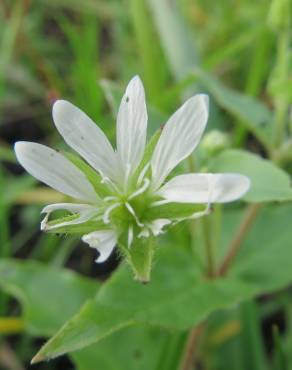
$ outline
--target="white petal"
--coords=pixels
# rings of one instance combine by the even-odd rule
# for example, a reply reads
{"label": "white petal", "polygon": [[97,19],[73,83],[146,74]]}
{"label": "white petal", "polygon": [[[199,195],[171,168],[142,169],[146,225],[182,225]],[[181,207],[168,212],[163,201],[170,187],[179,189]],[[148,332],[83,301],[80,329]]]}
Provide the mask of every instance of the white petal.
{"label": "white petal", "polygon": [[200,94],[192,97],[181,107],[173,114],[166,124],[159,139],[154,151],[151,163],[152,169],[153,188],[156,189],[161,185],[165,178],[176,165],[191,154],[199,142],[206,125],[208,117],[208,95]]}
{"label": "white petal", "polygon": [[66,210],[72,213],[79,213],[83,211],[90,210],[94,210],[98,209],[94,206],[89,205],[87,204],[67,203],[56,203],[58,204],[53,204],[45,206],[42,210],[41,213],[50,213],[57,210]]}
{"label": "white petal", "polygon": [[16,156],[19,162],[25,169],[29,173],[40,181],[61,192],[72,197],[82,200],[91,201],[97,201],[97,196],[92,185],[87,179],[83,172],[81,171],[65,157],[56,151],[46,146],[37,143],[25,142],[17,142],[15,145],[15,150]]}
{"label": "white petal", "polygon": [[[85,222],[89,220],[93,217],[98,213],[98,209],[96,207],[85,204],[67,203],[61,203],[57,204],[52,204],[44,207],[41,213],[46,213],[45,217],[41,223],[41,230],[47,231],[61,227],[72,225],[80,224]],[[73,220],[69,221],[62,222],[54,225],[48,225],[49,214],[57,210],[64,210],[68,211],[73,214],[79,214],[79,217]]]}
{"label": "white petal", "polygon": [[88,243],[90,247],[94,248],[98,249],[97,250],[100,254],[98,258],[97,257],[96,262],[101,263],[107,260],[108,258],[111,254],[114,248],[117,243],[117,236],[115,232],[111,230],[106,230],[102,231],[97,231],[87,234],[82,237],[82,240],[86,243]]}
{"label": "white petal", "polygon": [[145,227],[142,228],[142,231],[138,234],[138,238],[145,237],[150,237],[150,231],[154,236],[158,236],[158,235],[163,233],[164,232],[163,230],[164,226],[168,225],[172,223],[171,220],[167,219],[157,219],[149,223],[147,223]]}
{"label": "white petal", "polygon": [[156,193],[170,202],[193,203],[203,204],[214,203],[214,202],[219,203],[231,202],[243,196],[247,192],[250,187],[250,180],[245,176],[237,174],[186,174],[184,175],[176,176],[164,185],[163,187]]}
{"label": "white petal", "polygon": [[117,118],[117,150],[124,172],[128,170],[128,175],[133,172],[140,162],[143,156],[145,148],[147,129],[147,112],[143,85],[139,77],[135,76],[129,83],[120,105]]}
{"label": "white petal", "polygon": [[150,232],[148,227],[144,227],[140,233],[138,234],[138,238],[144,237],[148,237],[150,236]]}
{"label": "white petal", "polygon": [[157,219],[153,221],[148,225],[152,232],[154,236],[158,236],[158,235],[163,233],[163,229],[165,225],[171,224],[171,220],[167,219]]}
{"label": "white petal", "polygon": [[67,144],[77,152],[95,169],[111,179],[115,179],[116,173],[115,169],[116,163],[116,156],[110,143],[101,129],[81,110],[69,102],[62,100],[58,100],[53,107],[53,119],[58,130],[63,137]]}
{"label": "white petal", "polygon": [[[240,198],[245,195],[250,188],[251,184],[250,179],[246,176],[238,174],[214,174],[215,178],[214,187],[214,191],[215,195],[213,196],[214,202],[221,203],[225,203],[234,201]],[[217,180],[216,178],[217,175]]]}

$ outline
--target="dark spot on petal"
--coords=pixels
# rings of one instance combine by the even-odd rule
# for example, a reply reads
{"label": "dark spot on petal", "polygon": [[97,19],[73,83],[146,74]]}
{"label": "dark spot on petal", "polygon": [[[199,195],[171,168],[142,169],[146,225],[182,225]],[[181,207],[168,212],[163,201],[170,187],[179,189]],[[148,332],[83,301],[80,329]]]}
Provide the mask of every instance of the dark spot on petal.
{"label": "dark spot on petal", "polygon": [[128,104],[129,100],[130,100],[128,96],[126,97],[126,101]]}
{"label": "dark spot on petal", "polygon": [[81,140],[85,140],[84,136],[81,136]]}

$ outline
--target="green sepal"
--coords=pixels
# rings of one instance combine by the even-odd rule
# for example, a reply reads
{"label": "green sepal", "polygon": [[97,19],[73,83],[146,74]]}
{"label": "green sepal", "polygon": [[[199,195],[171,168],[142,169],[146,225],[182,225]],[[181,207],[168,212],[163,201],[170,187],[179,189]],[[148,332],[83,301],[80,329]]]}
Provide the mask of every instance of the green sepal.
{"label": "green sepal", "polygon": [[98,196],[102,197],[106,197],[107,196],[112,195],[108,188],[105,184],[102,183],[102,177],[90,166],[83,160],[78,156],[70,152],[64,152],[64,155],[77,167],[83,172],[89,181],[93,186]]}
{"label": "green sepal", "polygon": [[150,161],[156,145],[159,139],[161,134],[161,130],[159,128],[153,135],[150,140],[145,149],[144,155],[139,165],[136,169],[132,177],[133,180],[132,183],[135,187],[138,178],[141,172],[147,164]]}
{"label": "green sepal", "polygon": [[[75,234],[82,235],[87,234],[94,231],[108,229],[108,226],[103,223],[102,220],[90,220],[80,224],[70,225],[65,226],[57,227],[51,230],[45,230],[49,233],[58,234]],[[74,215],[70,215],[50,221],[47,223],[48,227],[57,225],[62,223],[65,222],[73,221],[75,219],[79,217],[79,215],[75,214]]]}
{"label": "green sepal", "polygon": [[173,220],[190,217],[194,214],[201,211],[205,210],[206,206],[207,205],[195,204],[172,203],[163,204],[162,205],[149,208],[145,214],[145,218],[150,221],[150,220],[154,220],[160,218],[165,218]]}
{"label": "green sepal", "polygon": [[123,245],[125,244],[119,244],[121,250],[127,262],[131,267],[134,274],[134,278],[138,281],[145,284],[149,282],[151,277],[151,271],[153,258],[155,247],[155,238],[153,237],[141,238],[135,237],[130,247],[128,248]]}

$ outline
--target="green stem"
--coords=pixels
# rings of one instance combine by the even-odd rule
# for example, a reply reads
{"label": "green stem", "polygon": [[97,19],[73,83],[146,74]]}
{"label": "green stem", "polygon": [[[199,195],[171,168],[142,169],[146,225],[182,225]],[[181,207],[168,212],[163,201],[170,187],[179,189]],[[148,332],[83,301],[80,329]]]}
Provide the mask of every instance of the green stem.
{"label": "green stem", "polygon": [[213,246],[210,229],[210,219],[203,216],[202,221],[203,230],[205,245],[206,252],[207,266],[207,276],[211,278],[214,277],[215,273],[214,249]]}
{"label": "green stem", "polygon": [[222,276],[226,274],[233,262],[241,246],[243,241],[245,238],[256,217],[258,212],[261,207],[260,203],[252,204],[248,207],[245,215],[234,237],[231,242],[227,253],[218,271],[218,276]]}
{"label": "green stem", "polygon": [[203,323],[198,326],[195,327],[190,331],[188,336],[186,342],[180,367],[180,370],[190,370],[194,368],[193,366],[195,359],[196,351],[198,344],[200,338],[204,330],[204,325]]}
{"label": "green stem", "polygon": [[213,221],[212,233],[213,235],[212,240],[213,244],[214,254],[216,257],[220,244],[221,237],[222,217],[222,204],[221,204],[217,203],[219,204],[214,204]]}

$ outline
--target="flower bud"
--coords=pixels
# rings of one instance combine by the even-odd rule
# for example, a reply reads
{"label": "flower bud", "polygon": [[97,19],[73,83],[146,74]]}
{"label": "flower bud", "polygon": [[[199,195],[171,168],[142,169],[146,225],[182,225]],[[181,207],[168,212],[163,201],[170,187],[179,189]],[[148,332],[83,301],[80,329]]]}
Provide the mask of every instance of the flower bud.
{"label": "flower bud", "polygon": [[226,148],[230,147],[230,136],[226,133],[224,133],[218,130],[212,130],[205,135],[202,141],[201,148],[206,151],[209,156],[214,156],[212,155],[216,154]]}

